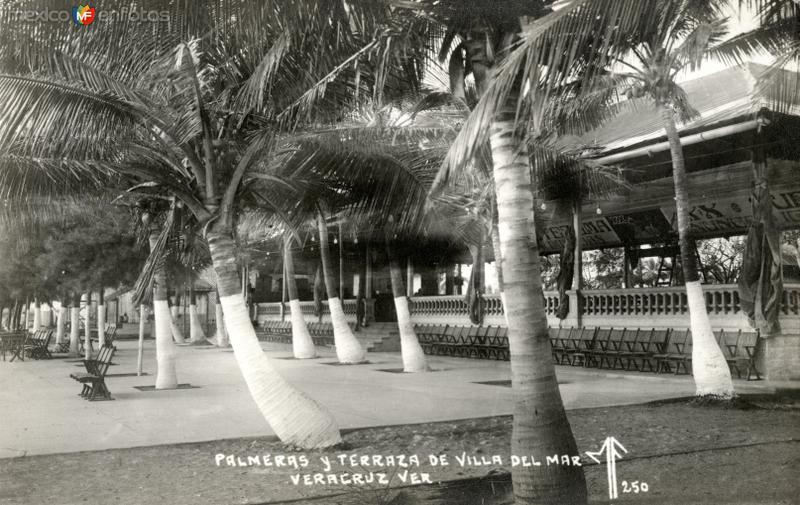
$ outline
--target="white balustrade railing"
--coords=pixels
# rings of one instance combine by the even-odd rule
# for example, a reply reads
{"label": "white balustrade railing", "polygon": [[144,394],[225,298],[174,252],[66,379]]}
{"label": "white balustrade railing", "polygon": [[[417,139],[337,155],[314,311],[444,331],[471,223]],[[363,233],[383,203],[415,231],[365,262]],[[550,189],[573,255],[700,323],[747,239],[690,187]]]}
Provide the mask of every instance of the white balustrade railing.
{"label": "white balustrade railing", "polygon": [[[581,292],[584,298],[583,316],[609,316],[626,315],[630,316],[649,315],[680,315],[689,314],[685,289],[679,285],[675,287],[643,288],[596,290],[585,290]],[[704,285],[703,289],[706,300],[708,315],[735,314],[741,311],[738,289],[737,285]],[[787,283],[784,287],[781,313],[787,315],[798,315],[800,311],[800,285]]]}
{"label": "white balustrade railing", "polygon": [[[586,325],[632,325],[663,326],[688,325],[688,308],[684,287],[669,287],[592,290],[582,290],[583,304],[581,316]],[[420,323],[469,324],[468,306],[463,295],[411,297],[409,306],[413,320]],[[746,323],[741,311],[737,285],[703,285],[709,315],[716,326],[741,326]],[[790,319],[796,323],[800,317],[800,284],[785,284],[780,312],[782,319]],[[502,303],[498,294],[488,294],[484,296],[485,302],[485,324],[504,324]],[[544,292],[544,305],[551,325],[558,325],[559,321],[555,317],[559,302],[558,292]],[[258,306],[259,319],[280,319],[280,303],[266,303]],[[303,313],[308,322],[317,320],[313,301],[300,302]],[[345,299],[342,304],[348,320],[355,320],[356,299]],[[323,302],[323,320],[331,320],[327,302]],[[284,317],[288,318],[291,310],[287,302]]]}
{"label": "white balustrade railing", "polygon": [[[257,313],[258,318],[262,320],[279,320],[281,317],[281,302],[275,302],[273,303],[262,303],[258,304]],[[301,301],[300,305],[304,318],[309,322],[317,321],[320,317],[316,314],[315,303],[312,301]],[[344,312],[347,319],[355,322],[356,312],[356,299],[344,299],[342,302]],[[327,301],[322,301],[322,321],[330,321],[330,312]],[[291,314],[291,308],[288,302],[284,304],[284,318],[288,320]]]}

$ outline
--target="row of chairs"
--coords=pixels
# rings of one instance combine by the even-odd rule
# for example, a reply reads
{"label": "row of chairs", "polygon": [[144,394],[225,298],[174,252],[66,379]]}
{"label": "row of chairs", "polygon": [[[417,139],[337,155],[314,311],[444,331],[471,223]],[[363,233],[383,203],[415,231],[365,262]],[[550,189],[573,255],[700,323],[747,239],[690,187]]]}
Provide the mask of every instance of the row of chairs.
{"label": "row of chairs", "polygon": [[415,331],[425,354],[484,359],[506,360],[510,359],[507,334],[507,328],[499,326],[487,326],[483,327],[446,325],[415,325]]}
{"label": "row of chairs", "polygon": [[[550,336],[554,361],[558,364],[578,366],[656,372],[691,373],[692,337],[689,329],[619,328],[550,328]],[[425,354],[471,358],[506,360],[510,358],[506,327],[490,326],[485,327],[423,324],[414,327]],[[739,377],[760,379],[761,375],[756,367],[758,332],[717,330],[715,337],[731,370]]]}
{"label": "row of chairs", "polygon": [[[597,328],[550,328],[550,337],[555,363],[579,366],[656,372],[691,373],[692,337],[689,329]],[[749,381],[754,373],[757,379],[761,378],[755,364],[758,332],[717,330],[715,337],[731,370],[741,379],[743,371]]]}
{"label": "row of chairs", "polygon": [[[269,342],[282,343],[291,344],[292,332],[291,321],[265,321],[259,333],[259,338]],[[313,322],[307,324],[308,331],[311,335],[315,345],[326,346],[332,346],[334,341],[333,336],[333,327],[331,322]]]}
{"label": "row of chairs", "polygon": [[52,356],[48,348],[53,334],[53,330],[41,329],[31,333],[24,330],[16,332],[11,332],[3,333],[0,339],[0,353],[5,362],[7,352],[11,355],[11,362],[18,358],[24,361],[25,357],[29,357],[33,359],[50,359]]}

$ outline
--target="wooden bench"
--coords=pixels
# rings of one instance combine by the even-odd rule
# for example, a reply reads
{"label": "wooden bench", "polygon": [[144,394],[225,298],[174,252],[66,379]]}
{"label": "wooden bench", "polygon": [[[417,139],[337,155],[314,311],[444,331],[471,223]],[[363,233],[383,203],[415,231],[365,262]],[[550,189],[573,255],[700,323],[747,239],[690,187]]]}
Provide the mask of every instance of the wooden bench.
{"label": "wooden bench", "polygon": [[34,359],[50,359],[52,356],[48,349],[49,344],[52,337],[53,331],[51,330],[38,330],[29,336],[24,346],[24,351],[26,355]]}
{"label": "wooden bench", "polygon": [[[113,343],[116,337],[117,326],[109,323],[105,325],[104,332],[104,346],[113,346]],[[96,330],[92,330],[91,335],[91,342],[99,342],[99,334]]]}
{"label": "wooden bench", "polygon": [[96,359],[83,360],[84,366],[87,372],[70,374],[70,377],[82,384],[82,389],[79,395],[85,399],[90,401],[107,400],[113,400],[105,383],[105,377],[113,356],[116,351],[116,347],[110,346],[104,346],[101,350]]}
{"label": "wooden bench", "polygon": [[24,361],[25,355],[25,347],[28,337],[28,333],[25,331],[20,331],[18,332],[9,332],[0,334],[0,352],[5,362],[6,358],[6,354],[10,354],[10,361],[13,361],[18,358],[22,361]]}

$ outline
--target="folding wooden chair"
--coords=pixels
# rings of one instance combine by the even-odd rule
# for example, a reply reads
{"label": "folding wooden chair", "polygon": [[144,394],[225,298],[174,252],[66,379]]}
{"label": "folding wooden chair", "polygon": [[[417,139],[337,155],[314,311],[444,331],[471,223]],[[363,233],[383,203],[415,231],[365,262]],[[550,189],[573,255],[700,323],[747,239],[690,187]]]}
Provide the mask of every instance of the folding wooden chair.
{"label": "folding wooden chair", "polygon": [[746,380],[750,380],[753,372],[756,376],[756,380],[761,380],[761,376],[756,366],[756,361],[758,357],[758,341],[760,337],[760,332],[756,331],[757,332],[742,332],[739,336],[737,343],[737,358],[747,358],[746,369]]}
{"label": "folding wooden chair", "polygon": [[676,367],[673,373],[678,374],[682,365],[688,374],[690,370],[691,352],[692,348],[691,333],[690,329],[684,330],[672,330],[667,347],[668,351],[665,353],[660,353],[655,355],[657,362],[657,373],[659,373],[666,367],[667,371],[672,371],[672,366]]}
{"label": "folding wooden chair", "polygon": [[588,361],[593,365],[602,368],[609,345],[609,341],[612,337],[612,336],[621,338],[621,330],[616,330],[613,328],[598,328],[595,338],[593,347],[587,351]]}
{"label": "folding wooden chair", "polygon": [[642,371],[647,366],[650,372],[655,372],[659,362],[655,355],[665,355],[668,351],[668,343],[671,329],[652,329],[650,339],[646,344],[640,343],[641,349],[643,352],[642,357]]}

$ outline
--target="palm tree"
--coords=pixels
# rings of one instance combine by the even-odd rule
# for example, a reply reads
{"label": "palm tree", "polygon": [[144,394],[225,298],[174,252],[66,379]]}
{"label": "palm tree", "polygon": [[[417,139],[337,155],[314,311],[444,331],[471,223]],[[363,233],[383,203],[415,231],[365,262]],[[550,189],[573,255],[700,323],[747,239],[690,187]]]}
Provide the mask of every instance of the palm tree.
{"label": "palm tree", "polygon": [[[142,213],[141,220],[148,233],[147,239],[149,244],[150,254],[148,261],[155,263],[151,269],[145,268],[145,272],[151,271],[153,280],[148,285],[152,284],[152,301],[154,317],[154,330],[155,334],[157,367],[155,389],[174,389],[178,387],[178,382],[176,368],[176,356],[177,352],[173,340],[172,324],[174,324],[168,301],[167,277],[161,255],[166,245],[172,227],[174,216],[174,209],[170,209],[161,228],[154,222],[152,213],[147,211]],[[144,299],[140,288],[134,298],[137,304],[142,305]]]}
{"label": "palm tree", "polygon": [[79,356],[80,323],[80,312],[81,298],[80,294],[76,292],[72,298],[72,302],[70,306],[70,354],[74,356]]}
{"label": "palm tree", "polygon": [[[527,144],[544,132],[557,132],[595,125],[600,117],[589,114],[567,125],[558,125],[561,113],[580,111],[582,86],[612,58],[654,29],[652,13],[662,8],[657,2],[617,0],[575,0],[552,10],[550,2],[424,2],[403,5],[416,13],[421,10],[447,27],[441,49],[446,55],[454,44],[455,69],[472,68],[479,100],[449,151],[440,180],[462,169],[480,169],[479,164],[472,163],[477,152],[489,142],[499,225],[500,257],[507,308],[513,391],[515,398],[511,454],[542,453],[577,454],[577,448],[563,406],[555,376],[542,297],[541,272],[535,233],[535,186]],[[586,503],[586,486],[582,468],[560,467],[541,475],[518,466],[511,470],[516,503]],[[520,18],[527,22],[524,31]]]}
{"label": "palm tree", "polygon": [[195,288],[195,283],[194,279],[189,279],[189,297],[190,337],[190,342],[195,345],[207,345],[206,336],[201,323],[197,307],[197,298]]}
{"label": "palm tree", "polygon": [[173,297],[167,296],[170,315],[170,329],[172,337],[175,343],[182,344],[186,342],[181,328],[177,323],[180,308],[181,300],[180,294],[176,292],[176,293]]}
{"label": "palm tree", "polygon": [[334,277],[329,248],[328,229],[322,210],[318,210],[317,223],[319,238],[319,244],[323,275],[328,301],[328,306],[333,326],[335,346],[338,359],[340,363],[347,363],[351,364],[364,362],[366,353],[354,335],[345,317],[342,302],[339,295]]}
{"label": "palm tree", "polygon": [[715,42],[719,41],[725,32],[725,21],[721,18],[720,8],[724,2],[684,2],[659,12],[658,28],[648,38],[633,46],[632,53],[627,59],[620,59],[617,64],[626,71],[613,72],[603,80],[625,90],[629,98],[645,97],[654,103],[666,132],[670,145],[675,193],[676,213],[682,270],[686,289],[692,334],[692,368],[698,396],[711,396],[726,399],[733,397],[734,391],[729,368],[713,334],[700,281],[689,215],[690,207],[683,151],[676,123],[676,116],[685,121],[698,114],[688,102],[686,94],[675,81],[677,74],[687,68],[699,65]]}
{"label": "palm tree", "polygon": [[293,354],[296,359],[308,359],[317,357],[315,345],[306,325],[299,299],[295,277],[295,273],[292,248],[294,240],[294,236],[290,234],[288,238],[284,240],[284,252],[283,256],[285,264],[285,273],[284,277],[287,287],[289,301],[292,332],[292,338]]}
{"label": "palm tree", "polygon": [[403,371],[408,373],[428,371],[428,367],[424,352],[416,335],[409,308],[409,303],[404,283],[402,270],[392,241],[388,236],[385,243],[389,266],[392,290],[401,342],[401,352],[403,364]]}

